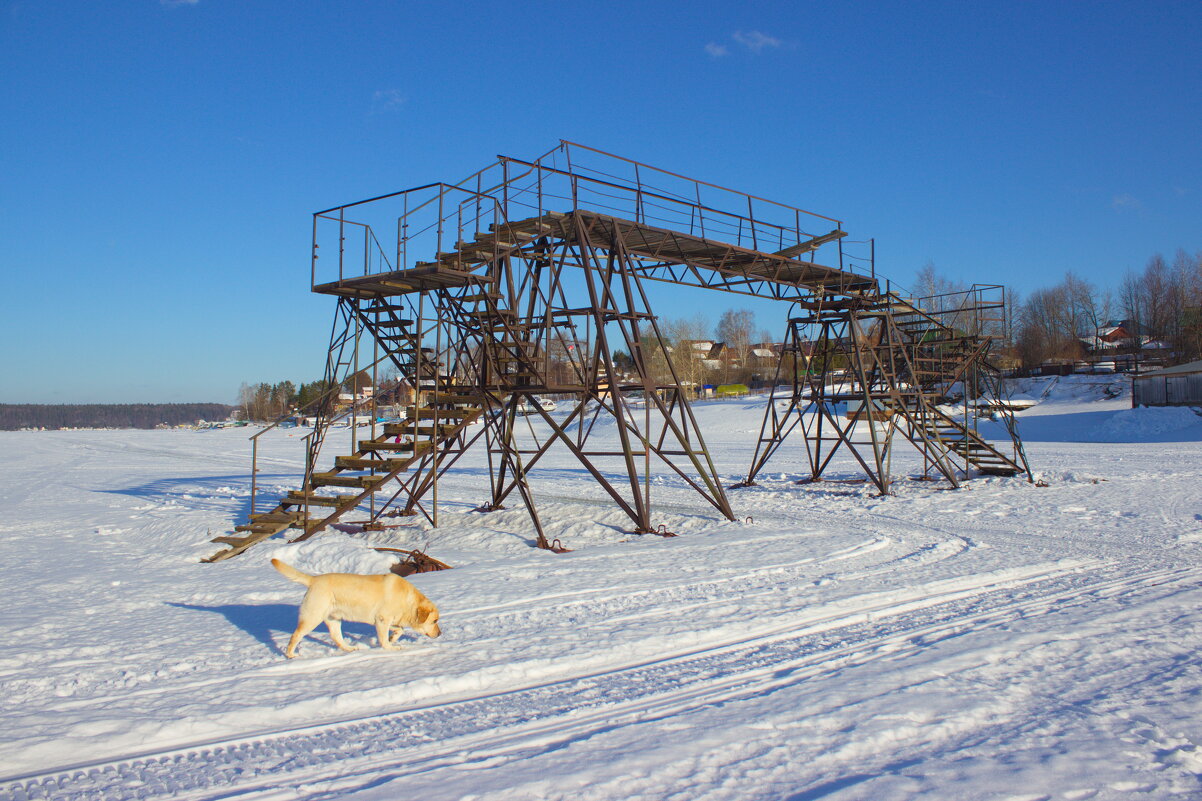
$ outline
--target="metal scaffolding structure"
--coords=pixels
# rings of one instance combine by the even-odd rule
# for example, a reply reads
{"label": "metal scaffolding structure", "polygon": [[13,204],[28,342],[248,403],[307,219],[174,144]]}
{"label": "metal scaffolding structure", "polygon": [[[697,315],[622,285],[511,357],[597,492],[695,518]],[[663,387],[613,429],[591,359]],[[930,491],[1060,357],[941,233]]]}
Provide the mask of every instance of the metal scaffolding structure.
{"label": "metal scaffolding structure", "polygon": [[[488,454],[489,496],[481,508],[497,509],[516,495],[527,510],[541,548],[559,549],[543,530],[530,477],[553,447],[572,455],[640,533],[655,533],[650,473],[666,467],[727,520],[735,517],[648,298],[648,281],[724,291],[796,304],[776,377],[788,388],[787,409],[770,402],[747,482],[751,482],[792,431],[801,427],[815,480],[840,446],[853,453],[883,493],[888,491],[889,448],[897,434],[920,446],[933,468],[956,484],[971,468],[996,472],[1020,468],[959,423],[934,407],[953,383],[976,388],[988,371],[981,312],[990,306],[976,297],[953,314],[926,310],[880,287],[870,260],[866,270],[846,269],[841,221],[565,142],[532,162],[504,157],[457,184],[435,183],[315,213],[311,289],[339,300],[324,374],[329,393],[318,405],[315,428],[307,438],[304,483],[263,514],[254,511],[207,561],[220,561],[291,528],[304,540],[359,508],[374,526],[385,516],[422,514],[438,525],[438,480],[479,442]],[[888,419],[884,432],[872,425],[867,449],[833,413],[835,402],[857,399]],[[374,387],[381,368],[396,374],[395,397],[373,394],[337,408],[331,398],[352,377],[370,370]],[[352,437],[347,454],[323,459],[334,424],[346,420]],[[539,402],[548,395],[568,401],[568,414],[551,415]],[[395,421],[377,423],[382,405],[402,403],[406,412]],[[824,246],[838,267],[815,260]],[[964,331],[960,320],[971,311],[976,329]]]}
{"label": "metal scaffolding structure", "polygon": [[[923,479],[937,474],[956,487],[975,473],[1010,476],[1030,473],[1011,409],[1001,396],[1000,372],[987,360],[994,340],[987,329],[1002,322],[1004,291],[1001,286],[977,286],[914,302],[889,292],[826,303],[820,301],[801,304],[803,313],[788,320],[788,329],[754,455],[743,486],[750,486],[793,431],[802,431],[809,475],[805,482],[819,481],[839,450],[848,452],[881,494],[890,493],[893,445],[899,440],[913,445],[923,457]],[[981,437],[977,423],[982,412],[1004,424],[1009,442],[998,446]],[[957,403],[961,407],[957,415],[948,409]]]}

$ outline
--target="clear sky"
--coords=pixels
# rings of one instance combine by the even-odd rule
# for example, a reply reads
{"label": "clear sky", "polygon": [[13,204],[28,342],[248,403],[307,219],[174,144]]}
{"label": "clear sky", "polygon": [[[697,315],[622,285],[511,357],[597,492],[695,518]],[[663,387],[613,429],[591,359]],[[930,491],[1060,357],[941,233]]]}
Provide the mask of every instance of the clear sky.
{"label": "clear sky", "polygon": [[[906,285],[927,261],[954,281],[1009,284],[1022,292],[1057,282],[1068,269],[1108,287],[1155,254],[1202,248],[1202,2],[640,2],[192,1],[0,0],[0,273],[3,277],[1,403],[233,401],[240,382],[319,378],[334,303],[308,291],[312,211],[435,180],[458,180],[500,154],[531,158],[565,138],[842,219],[852,238],[876,237],[878,272]],[[662,302],[660,316],[717,315],[740,299],[712,292],[686,309]],[[772,313],[755,307],[762,327],[773,325]]]}

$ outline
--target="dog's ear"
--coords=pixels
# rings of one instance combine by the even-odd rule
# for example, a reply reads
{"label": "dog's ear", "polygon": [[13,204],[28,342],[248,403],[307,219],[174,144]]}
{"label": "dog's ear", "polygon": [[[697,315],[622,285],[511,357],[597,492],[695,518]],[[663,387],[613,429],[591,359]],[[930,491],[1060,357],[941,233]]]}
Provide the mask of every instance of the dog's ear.
{"label": "dog's ear", "polygon": [[418,611],[418,623],[426,623],[435,614],[435,608],[428,601],[424,601],[419,604]]}

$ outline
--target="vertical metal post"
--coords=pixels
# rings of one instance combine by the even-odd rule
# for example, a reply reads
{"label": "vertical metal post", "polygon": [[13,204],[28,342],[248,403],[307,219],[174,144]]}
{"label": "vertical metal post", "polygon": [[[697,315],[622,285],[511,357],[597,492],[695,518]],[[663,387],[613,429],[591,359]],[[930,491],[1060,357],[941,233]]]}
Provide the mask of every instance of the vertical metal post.
{"label": "vertical metal post", "polygon": [[407,192],[404,196],[403,213],[403,217],[404,223],[401,225],[400,236],[398,243],[399,256],[398,259],[398,269],[405,269],[407,265],[407,230],[409,226],[408,214],[409,196]]}
{"label": "vertical metal post", "polygon": [[442,253],[443,222],[445,189],[439,183],[438,211],[437,232],[437,236],[435,260],[439,258],[438,254]]}
{"label": "vertical metal post", "polygon": [[[438,523],[438,474],[441,437],[441,415],[436,413],[434,417],[433,434],[431,445],[432,451],[432,525],[437,529]],[[440,368],[440,361],[442,354],[442,327],[443,323],[440,305],[435,307],[435,344],[433,369],[434,373],[434,389],[436,396],[445,389],[441,384],[442,378],[442,372]]]}
{"label": "vertical metal post", "polygon": [[361,330],[361,320],[358,313],[359,301],[357,297],[352,302],[354,306],[354,315],[355,328],[352,363],[350,443],[351,453],[357,453],[357,426],[358,390],[359,357]]}
{"label": "vertical metal post", "polygon": [[642,207],[642,187],[639,166],[636,162],[634,166],[636,183],[636,214],[635,218],[636,222],[645,222],[646,220]]}
{"label": "vertical metal post", "polygon": [[509,186],[508,171],[508,160],[502,160],[502,203],[504,207],[506,218],[508,217],[508,190]]}
{"label": "vertical metal post", "polygon": [[[418,293],[418,305],[414,327],[414,332],[411,339],[413,349],[411,379],[413,387],[413,399],[412,412],[409,416],[413,459],[415,463],[420,464],[417,460],[419,414],[423,359],[422,343],[424,319],[425,291]],[[406,508],[411,509],[416,503],[417,499],[411,495]],[[439,404],[435,403],[435,409]]]}
{"label": "vertical metal post", "polygon": [[338,278],[340,282],[344,276],[345,232],[345,209],[339,209],[339,256],[338,258],[339,264]]}
{"label": "vertical metal post", "polygon": [[314,214],[313,217],[312,238],[311,261],[311,288],[316,286],[316,266],[318,258],[317,252],[320,246],[317,241],[318,215]]}
{"label": "vertical metal post", "polygon": [[750,195],[747,196],[748,214],[748,220],[751,231],[752,239],[752,249],[759,250],[758,245],[756,228],[753,208],[752,199]]}
{"label": "vertical metal post", "polygon": [[257,438],[252,438],[252,474],[250,504],[250,514],[252,518],[255,513],[255,507],[257,487]]}
{"label": "vertical metal post", "polygon": [[[647,510],[651,509],[650,488],[651,441],[650,414],[652,402],[651,392],[658,392],[657,388],[650,391],[644,386],[644,423],[643,438],[644,462],[644,503]],[[660,339],[661,351],[663,343]]]}
{"label": "vertical metal post", "polygon": [[306,457],[306,468],[305,473],[306,479],[304,485],[304,499],[302,509],[303,516],[302,521],[302,530],[307,535],[309,531],[310,518],[309,505],[311,478],[313,474],[314,467],[313,462],[313,438],[317,431],[316,427],[315,430],[308,435],[305,449]]}
{"label": "vertical metal post", "polygon": [[[377,420],[379,416],[378,401],[378,367],[380,360],[380,345],[378,336],[373,336],[372,391],[370,434],[370,439],[375,440],[377,433]],[[376,498],[374,490],[369,496],[370,504],[370,520],[375,523],[376,513]],[[374,332],[379,332],[380,313],[378,308],[375,312],[375,321]],[[375,475],[374,467],[370,474]]]}

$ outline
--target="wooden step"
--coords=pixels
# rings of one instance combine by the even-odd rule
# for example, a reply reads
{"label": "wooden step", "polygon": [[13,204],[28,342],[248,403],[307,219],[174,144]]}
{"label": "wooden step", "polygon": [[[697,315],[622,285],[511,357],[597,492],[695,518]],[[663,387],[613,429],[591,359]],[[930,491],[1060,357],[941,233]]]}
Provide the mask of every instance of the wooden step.
{"label": "wooden step", "polygon": [[429,403],[444,404],[473,405],[478,407],[482,405],[483,400],[480,396],[472,394],[471,395],[458,393],[437,392],[428,394],[427,400]]}
{"label": "wooden step", "polygon": [[337,456],[335,460],[335,467],[347,470],[374,470],[380,473],[390,473],[403,470],[412,462],[412,458],[392,458],[378,459],[361,456]]}
{"label": "wooden step", "polygon": [[348,475],[331,472],[313,473],[311,483],[313,487],[330,486],[365,489],[370,489],[384,483],[388,480],[388,475]]}
{"label": "wooden step", "polygon": [[360,440],[356,446],[360,452],[371,451],[376,452],[383,451],[419,453],[427,450],[431,447],[429,442],[414,443],[410,442],[396,442],[388,440]]}
{"label": "wooden step", "polygon": [[294,505],[302,505],[306,503],[310,506],[318,506],[336,508],[356,501],[357,495],[345,495],[325,496],[303,491],[290,491],[284,501]]}
{"label": "wooden step", "polygon": [[496,223],[490,224],[489,230],[494,233],[499,231],[505,234],[533,238],[537,236],[553,232],[554,226],[537,218],[514,222]]}
{"label": "wooden step", "polygon": [[413,428],[423,431],[433,432],[436,426],[441,432],[459,426],[459,420],[445,420],[440,422],[436,417],[426,417],[426,419],[406,420],[383,425],[383,436],[388,437],[405,437],[405,435],[413,433]]}
{"label": "wooden step", "polygon": [[303,513],[294,511],[286,511],[278,509],[271,512],[252,514],[248,517],[252,522],[259,523],[292,523],[303,519]]}
{"label": "wooden step", "polygon": [[[418,437],[431,437],[437,432],[449,436],[458,431],[464,424],[461,420],[445,421],[438,426],[428,420],[424,421],[407,421],[400,423],[384,423],[384,436],[388,437],[407,436],[414,434],[415,430]],[[415,426],[415,422],[421,424]]]}
{"label": "wooden step", "polygon": [[422,424],[416,426],[411,423],[386,424],[384,435],[388,437],[409,436],[413,435],[421,439],[427,439],[433,437],[437,432],[448,436],[452,434],[460,427],[459,423],[448,422],[441,425],[436,425],[427,421],[415,421]]}
{"label": "wooden step", "polygon": [[261,533],[268,532],[273,534],[290,527],[290,523],[256,523],[248,523],[235,526],[235,531],[240,532],[244,532]]}
{"label": "wooden step", "polygon": [[233,546],[239,546],[244,545],[252,538],[246,536],[225,535],[212,538],[210,542],[225,544]]}
{"label": "wooden step", "polygon": [[543,329],[546,325],[544,320],[538,319],[525,321],[515,318],[506,317],[503,319],[499,318],[490,320],[479,321],[477,324],[482,330],[490,332],[505,331],[521,331],[533,329]]}
{"label": "wooden step", "polygon": [[440,254],[442,264],[450,264],[477,265],[488,261],[499,253],[490,245],[481,244],[464,248],[452,254]]}
{"label": "wooden step", "polygon": [[[452,264],[459,262],[468,263],[486,260],[488,256],[491,256],[493,251],[491,247],[484,248],[473,245],[453,251],[447,252],[437,252],[436,257],[437,261],[445,265],[449,263]],[[485,255],[484,259],[480,259],[480,255]]]}
{"label": "wooden step", "polygon": [[275,533],[262,532],[249,534],[243,537],[231,536],[220,536],[211,541],[232,546],[227,549],[220,551],[201,561],[209,563],[217,562],[239,554],[257,543],[272,537]]}
{"label": "wooden step", "polygon": [[[382,313],[405,313],[409,311],[405,306],[382,303],[377,303],[360,307],[360,311],[367,314]],[[402,324],[408,324],[412,321],[404,320]]]}
{"label": "wooden step", "polygon": [[481,320],[495,320],[501,318],[506,318],[517,317],[515,310],[502,308],[503,309],[488,309],[469,311],[464,311],[464,316]]}
{"label": "wooden step", "polygon": [[[485,262],[502,253],[518,246],[519,242],[501,241],[495,243],[486,235],[473,242],[455,251],[449,252],[441,252],[437,254],[438,261],[444,265],[458,263],[467,264]],[[513,237],[505,237],[506,241]]]}
{"label": "wooden step", "polygon": [[[462,419],[476,415],[481,411],[477,408],[468,409],[460,408],[427,408],[423,407],[416,410],[408,409],[407,414],[409,419]],[[385,423],[385,433],[388,434],[388,426],[396,424]]]}

